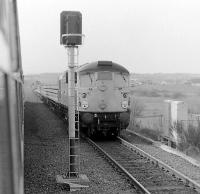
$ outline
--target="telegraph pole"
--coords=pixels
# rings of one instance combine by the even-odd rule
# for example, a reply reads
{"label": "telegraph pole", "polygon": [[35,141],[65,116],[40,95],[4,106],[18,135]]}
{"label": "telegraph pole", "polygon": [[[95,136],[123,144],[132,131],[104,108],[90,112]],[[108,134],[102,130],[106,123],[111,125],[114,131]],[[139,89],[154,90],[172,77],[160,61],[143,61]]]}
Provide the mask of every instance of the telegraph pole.
{"label": "telegraph pole", "polygon": [[86,175],[82,175],[79,171],[80,167],[80,161],[79,163],[80,158],[79,147],[79,119],[78,104],[75,98],[79,94],[75,95],[76,91],[75,90],[75,69],[78,65],[78,46],[82,44],[82,16],[80,12],[76,11],[63,11],[60,16],[60,44],[64,46],[67,50],[68,56],[68,123],[69,145],[69,167],[67,175],[61,176],[63,175],[57,175],[56,179],[58,183],[67,184],[69,185],[70,190],[78,190],[82,188],[89,187],[86,185],[89,181]]}

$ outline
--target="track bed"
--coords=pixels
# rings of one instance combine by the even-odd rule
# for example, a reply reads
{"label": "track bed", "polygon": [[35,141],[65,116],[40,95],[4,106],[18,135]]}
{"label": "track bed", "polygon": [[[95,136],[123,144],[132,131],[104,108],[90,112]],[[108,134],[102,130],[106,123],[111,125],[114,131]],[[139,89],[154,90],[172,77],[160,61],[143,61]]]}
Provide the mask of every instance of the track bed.
{"label": "track bed", "polygon": [[[28,101],[25,105],[25,127],[24,162],[25,166],[24,170],[25,184],[25,194],[39,194],[48,193],[57,194],[70,193],[60,186],[61,185],[56,184],[55,176],[59,174],[62,175],[68,172],[68,142],[67,127],[59,117],[55,115],[52,111],[37,98],[31,95],[26,97]],[[81,149],[81,157],[80,161],[81,167],[81,174],[86,174],[90,181],[89,188],[72,193],[91,194],[97,193],[102,194],[117,194],[115,193],[124,194],[137,193],[126,180],[126,179],[112,168],[98,153],[86,143],[81,141],[80,143]]]}
{"label": "track bed", "polygon": [[195,181],[200,185],[200,167],[197,166],[186,160],[184,156],[180,157],[179,155],[174,154],[170,152],[170,149],[168,149],[168,151],[163,150],[162,147],[163,147],[162,144],[158,143],[155,143],[155,144],[149,141],[147,141],[142,138],[141,138],[134,134],[127,131],[124,131],[122,134],[122,138],[123,138],[129,142],[134,145],[153,156],[158,159],[167,164],[171,167],[177,170],[186,176]]}
{"label": "track bed", "polygon": [[147,160],[147,159],[129,150],[125,147],[118,141],[110,142],[112,141],[95,141],[95,143],[99,146],[123,167],[134,177],[151,193],[160,194],[169,193],[173,194],[186,193],[198,193],[191,188],[186,186],[180,181],[175,178]]}

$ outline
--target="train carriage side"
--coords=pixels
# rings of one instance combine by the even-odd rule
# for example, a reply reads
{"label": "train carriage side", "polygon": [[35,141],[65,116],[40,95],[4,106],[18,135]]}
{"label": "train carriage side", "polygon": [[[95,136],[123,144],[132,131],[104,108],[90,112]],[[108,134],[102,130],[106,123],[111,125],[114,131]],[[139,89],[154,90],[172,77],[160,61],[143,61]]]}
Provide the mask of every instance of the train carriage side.
{"label": "train carriage side", "polygon": [[54,104],[58,102],[58,93],[59,89],[57,85],[42,85],[40,91],[40,92],[47,104],[49,103],[53,103]]}
{"label": "train carriage side", "polygon": [[23,181],[23,133],[24,123],[23,100],[23,75],[21,63],[21,58],[20,45],[18,25],[17,10],[17,2],[13,0],[0,0],[0,193],[15,194],[20,194],[24,192]]}

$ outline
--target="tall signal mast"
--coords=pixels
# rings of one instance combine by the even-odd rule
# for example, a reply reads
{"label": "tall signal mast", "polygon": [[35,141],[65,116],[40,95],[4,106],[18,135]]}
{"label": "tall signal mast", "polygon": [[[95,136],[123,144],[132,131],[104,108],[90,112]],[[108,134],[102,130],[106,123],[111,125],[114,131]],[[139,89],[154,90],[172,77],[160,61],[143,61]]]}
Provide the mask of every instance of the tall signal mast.
{"label": "tall signal mast", "polygon": [[77,99],[74,99],[78,96],[78,92],[75,89],[75,70],[78,66],[78,46],[82,44],[82,36],[83,38],[82,29],[82,14],[77,11],[63,11],[60,15],[60,44],[64,46],[67,50],[68,56],[68,120],[69,126],[68,124],[69,138],[69,170],[66,176],[61,175],[57,175],[56,179],[58,183],[67,184],[69,185],[70,190],[78,190],[82,188],[89,187],[85,184],[89,182],[89,181],[86,175],[80,174],[80,156],[79,149],[80,151],[79,138],[79,119],[78,104]]}

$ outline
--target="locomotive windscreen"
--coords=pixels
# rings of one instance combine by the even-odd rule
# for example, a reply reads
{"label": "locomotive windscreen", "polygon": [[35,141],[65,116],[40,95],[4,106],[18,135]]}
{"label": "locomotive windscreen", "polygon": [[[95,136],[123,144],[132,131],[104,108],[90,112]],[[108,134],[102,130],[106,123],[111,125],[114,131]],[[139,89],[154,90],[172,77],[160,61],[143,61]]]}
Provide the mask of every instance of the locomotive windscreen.
{"label": "locomotive windscreen", "polygon": [[112,72],[98,72],[97,80],[112,80]]}

